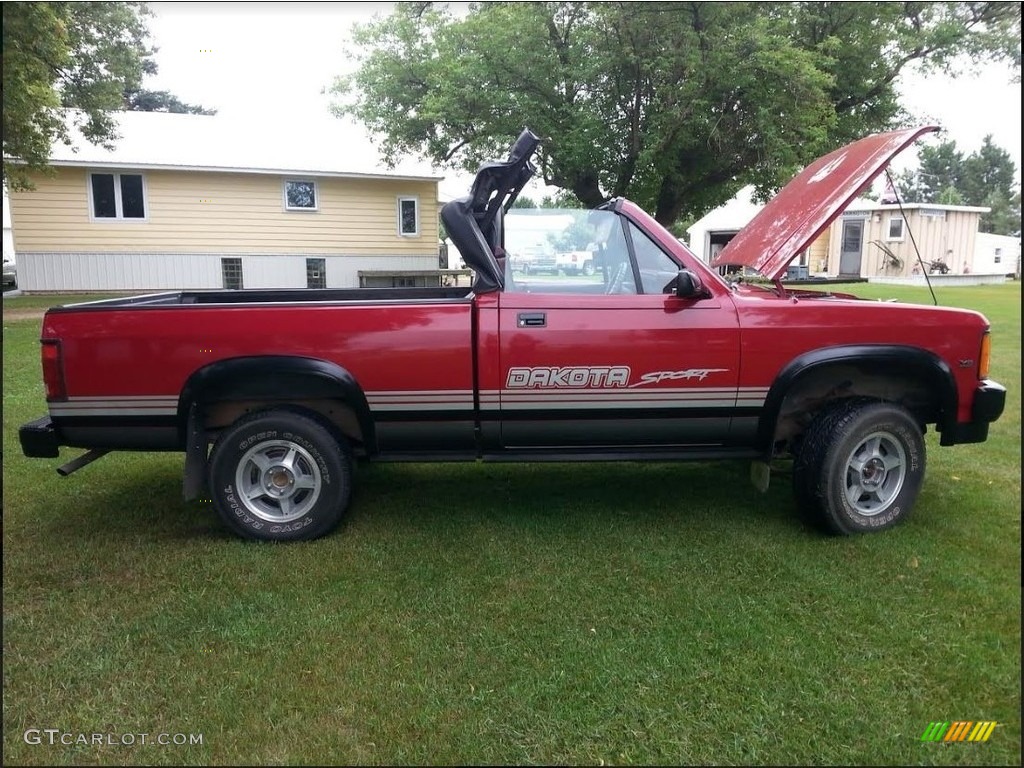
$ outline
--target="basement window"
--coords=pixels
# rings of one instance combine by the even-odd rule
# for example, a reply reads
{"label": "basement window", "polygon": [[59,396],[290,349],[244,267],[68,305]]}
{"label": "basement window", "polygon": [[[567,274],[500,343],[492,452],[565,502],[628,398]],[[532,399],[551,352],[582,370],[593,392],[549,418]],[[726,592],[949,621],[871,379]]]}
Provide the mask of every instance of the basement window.
{"label": "basement window", "polygon": [[95,220],[146,220],[145,186],[143,176],[139,174],[115,173],[89,173],[89,194],[91,218]]}
{"label": "basement window", "polygon": [[306,258],[306,268],[307,288],[316,289],[326,288],[326,260],[323,258]]}
{"label": "basement window", "polygon": [[221,258],[223,288],[227,289],[243,289],[243,278],[241,258],[235,257],[230,258]]}

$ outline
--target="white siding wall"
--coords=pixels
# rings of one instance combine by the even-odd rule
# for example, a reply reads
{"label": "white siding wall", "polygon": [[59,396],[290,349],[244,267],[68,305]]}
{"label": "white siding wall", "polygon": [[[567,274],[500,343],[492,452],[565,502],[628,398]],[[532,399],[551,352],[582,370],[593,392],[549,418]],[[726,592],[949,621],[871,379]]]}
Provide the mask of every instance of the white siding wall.
{"label": "white siding wall", "polygon": [[705,215],[687,230],[690,250],[705,262],[710,261],[709,238],[710,233],[723,231],[736,232],[740,230],[756,216],[765,205],[753,201],[754,188],[749,186],[741,189],[731,201]]}
{"label": "white siding wall", "polygon": [[[888,236],[889,219],[902,215],[898,208],[891,206],[866,210],[851,210],[852,215],[861,214],[865,217],[862,244],[861,276],[866,278],[883,277],[910,277],[918,261],[916,246],[925,261],[941,259],[947,263],[953,273],[962,274],[965,263],[972,266],[980,212],[946,207],[943,217],[922,215],[921,208],[939,210],[941,206],[916,205],[905,208],[906,219],[903,240],[890,240]],[[828,248],[828,272],[831,277],[838,274],[844,216],[839,216],[830,227],[831,235]],[[873,241],[884,244],[903,262],[902,270],[890,266],[884,253]],[[909,237],[912,230],[914,238]]]}
{"label": "white siding wall", "polygon": [[12,261],[15,261],[15,252],[12,228],[7,227],[3,227],[3,241],[2,245],[4,257]]}
{"label": "white siding wall", "polygon": [[2,250],[4,258],[16,263],[10,208],[6,184],[4,184],[2,190],[2,215],[3,233]]}
{"label": "white siding wall", "polygon": [[[353,256],[327,259],[327,287],[355,287],[359,285],[358,270],[434,270],[438,268],[438,257],[435,253],[430,255],[410,256],[394,256],[385,258],[366,256]],[[305,273],[303,273],[303,287],[305,284]]]}
{"label": "white siding wall", "polygon": [[[166,253],[30,253],[19,253],[19,287],[27,291],[136,291],[222,288],[221,255],[241,258],[244,288],[306,288],[306,255]],[[428,270],[437,268],[437,254],[365,256],[309,254],[326,260],[326,283],[329,288],[359,287],[358,270]]]}
{"label": "white siding wall", "polygon": [[1020,253],[1020,239],[1015,237],[979,232],[976,236],[976,241],[972,271],[977,274],[1014,274],[1016,267],[1017,259]]}

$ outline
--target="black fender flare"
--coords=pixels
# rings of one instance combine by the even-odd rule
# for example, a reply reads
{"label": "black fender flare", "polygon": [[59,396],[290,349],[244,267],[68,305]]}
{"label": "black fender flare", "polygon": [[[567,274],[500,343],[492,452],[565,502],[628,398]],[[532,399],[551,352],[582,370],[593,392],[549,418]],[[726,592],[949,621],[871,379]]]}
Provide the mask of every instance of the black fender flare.
{"label": "black fender flare", "polygon": [[947,363],[935,354],[922,348],[905,345],[843,345],[817,349],[800,355],[788,363],[777,375],[767,394],[758,423],[757,444],[759,448],[770,452],[777,420],[786,396],[802,376],[834,364],[846,363],[890,373],[906,373],[923,378],[935,385],[941,409],[940,432],[956,424],[959,397],[953,372]]}
{"label": "black fender flare", "polygon": [[320,359],[300,356],[266,355],[229,358],[215,362],[198,369],[189,376],[181,391],[177,411],[179,427],[184,442],[193,405],[226,400],[250,399],[285,400],[290,399],[336,399],[345,402],[354,412],[362,432],[364,445],[368,453],[376,452],[375,426],[365,394],[354,376],[346,369],[334,363]]}

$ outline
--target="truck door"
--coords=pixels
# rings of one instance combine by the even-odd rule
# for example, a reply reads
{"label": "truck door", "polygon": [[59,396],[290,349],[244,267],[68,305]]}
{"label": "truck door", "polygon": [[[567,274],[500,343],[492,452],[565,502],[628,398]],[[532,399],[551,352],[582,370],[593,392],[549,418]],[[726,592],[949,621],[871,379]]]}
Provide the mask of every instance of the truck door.
{"label": "truck door", "polygon": [[[736,402],[739,367],[739,330],[734,306],[727,295],[685,300],[662,292],[681,266],[631,220],[612,211],[580,212],[570,237],[551,236],[566,248],[591,250],[596,267],[594,275],[512,277],[499,299],[501,440],[504,448],[601,448],[649,446],[712,446],[725,444]],[[515,226],[510,214],[505,227]]]}

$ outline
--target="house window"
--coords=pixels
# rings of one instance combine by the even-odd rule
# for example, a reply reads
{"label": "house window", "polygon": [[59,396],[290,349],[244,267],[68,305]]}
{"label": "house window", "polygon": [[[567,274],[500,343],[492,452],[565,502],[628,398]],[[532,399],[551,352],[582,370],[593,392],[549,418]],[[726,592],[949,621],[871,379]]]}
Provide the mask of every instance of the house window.
{"label": "house window", "polygon": [[286,180],[284,184],[285,210],[299,210],[314,211],[318,210],[318,201],[316,183],[310,180]]}
{"label": "house window", "polygon": [[228,289],[243,289],[243,278],[241,258],[221,258],[223,288]]}
{"label": "house window", "polygon": [[324,258],[306,258],[306,268],[307,288],[326,288],[325,266],[326,262]]}
{"label": "house window", "polygon": [[888,219],[888,227],[887,240],[892,241],[900,241],[904,240],[904,219],[900,216],[893,216]]}
{"label": "house window", "polygon": [[90,206],[93,219],[135,220],[146,220],[145,187],[142,174],[104,173],[90,173],[89,178]]}
{"label": "house window", "polygon": [[398,227],[400,236],[419,236],[418,198],[414,197],[403,197],[398,199]]}
{"label": "house window", "polygon": [[996,264],[1000,264],[1001,260],[1000,249],[996,249],[996,253],[994,256],[993,262]]}

